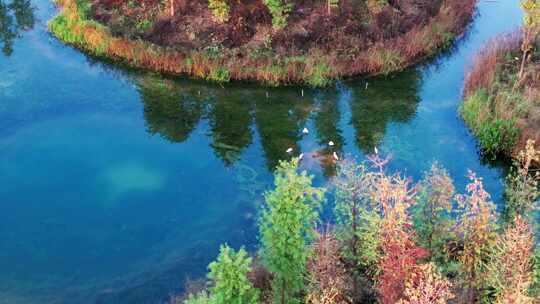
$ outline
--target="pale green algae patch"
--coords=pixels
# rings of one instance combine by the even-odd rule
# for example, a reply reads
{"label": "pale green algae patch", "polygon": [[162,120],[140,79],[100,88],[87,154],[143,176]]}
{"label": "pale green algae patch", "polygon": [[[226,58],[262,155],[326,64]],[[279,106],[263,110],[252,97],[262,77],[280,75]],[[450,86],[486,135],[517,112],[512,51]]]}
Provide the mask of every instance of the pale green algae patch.
{"label": "pale green algae patch", "polygon": [[166,178],[164,173],[140,163],[125,163],[116,165],[110,167],[103,172],[102,178],[107,186],[107,195],[111,200],[115,201],[120,197],[133,192],[138,191],[151,192],[158,191],[164,187],[166,183]]}

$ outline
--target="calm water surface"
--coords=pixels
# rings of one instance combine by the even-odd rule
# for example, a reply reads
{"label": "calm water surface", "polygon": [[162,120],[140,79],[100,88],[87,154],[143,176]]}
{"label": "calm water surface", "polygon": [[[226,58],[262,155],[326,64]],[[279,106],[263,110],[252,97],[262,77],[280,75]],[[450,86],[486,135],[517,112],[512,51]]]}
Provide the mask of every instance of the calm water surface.
{"label": "calm water surface", "polygon": [[[453,51],[428,64],[388,78],[347,80],[328,90],[313,90],[297,87],[275,89],[249,84],[216,85],[192,80],[167,79],[153,74],[135,73],[99,63],[54,39],[46,32],[46,22],[57,12],[49,0],[0,0],[0,192],[0,303],[161,303],[173,292],[180,290],[185,279],[202,276],[206,266],[217,254],[219,244],[256,246],[255,213],[263,191],[271,185],[273,168],[279,159],[288,158],[287,147],[306,155],[302,165],[315,174],[317,185],[325,185],[334,171],[329,155],[335,151],[341,155],[350,154],[362,159],[375,148],[393,155],[393,166],[417,178],[435,159],[446,166],[461,190],[466,184],[466,169],[472,169],[485,178],[487,188],[500,203],[503,168],[481,161],[475,142],[457,115],[464,70],[481,44],[491,37],[516,27],[521,20],[517,0],[481,1],[475,22]],[[331,151],[324,145],[331,140],[337,144]],[[305,126],[311,131],[307,136],[301,133]]]}

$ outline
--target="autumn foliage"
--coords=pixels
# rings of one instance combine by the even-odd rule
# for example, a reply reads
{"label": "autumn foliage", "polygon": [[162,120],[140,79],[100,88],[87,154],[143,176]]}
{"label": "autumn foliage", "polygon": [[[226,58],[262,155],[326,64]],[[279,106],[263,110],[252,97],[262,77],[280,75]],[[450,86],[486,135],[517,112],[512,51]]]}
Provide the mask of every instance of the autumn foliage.
{"label": "autumn foliage", "polygon": [[400,301],[396,303],[403,304],[444,304],[455,297],[452,292],[452,285],[448,279],[439,274],[436,268],[433,264],[428,263],[417,267],[416,270],[406,282],[406,288]]}
{"label": "autumn foliage", "polygon": [[[469,181],[463,194],[456,194],[451,178],[441,165],[435,163],[419,183],[387,169],[390,158],[376,154],[360,165],[353,160],[344,160],[339,164],[336,178],[332,183],[336,190],[335,225],[327,225],[321,230],[316,209],[321,200],[323,189],[311,187],[311,179],[305,172],[297,174],[299,159],[281,163],[276,175],[276,189],[266,194],[267,200],[261,223],[263,264],[250,271],[245,262],[242,271],[243,285],[253,286],[261,296],[259,303],[351,304],[358,303],[405,304],[459,304],[482,303],[511,304],[536,304],[540,282],[538,271],[540,260],[534,238],[534,217],[522,217],[524,209],[506,222],[499,215],[489,194],[484,188],[482,179],[472,172],[468,173]],[[190,303],[208,303],[216,289],[210,289],[210,293],[202,292],[199,297],[190,297]],[[532,146],[524,155],[537,155]],[[515,183],[531,181],[523,177],[515,179]],[[522,196],[537,202],[538,196]],[[251,284],[244,279],[246,272]],[[227,287],[235,284],[223,284]]]}
{"label": "autumn foliage", "polygon": [[[357,16],[358,12],[366,12],[351,5],[340,5],[347,15],[328,17],[326,3],[321,6],[313,2],[296,9],[298,2],[269,0],[261,1],[165,1],[165,6],[158,1],[139,1],[111,0],[93,1],[57,0],[63,11],[49,23],[50,30],[63,41],[97,56],[111,59],[136,67],[174,75],[185,74],[198,78],[222,82],[232,80],[255,80],[274,85],[286,83],[305,83],[315,86],[327,86],[333,79],[362,74],[386,74],[401,70],[424,59],[449,46],[463,31],[473,16],[476,0],[459,1],[449,0],[420,3],[413,1],[401,4],[396,1],[376,1],[383,9],[374,11],[372,16]],[[379,26],[390,22],[400,23],[400,29]],[[290,14],[297,22],[286,29]],[[183,6],[189,7],[193,14],[189,16],[182,10]]]}

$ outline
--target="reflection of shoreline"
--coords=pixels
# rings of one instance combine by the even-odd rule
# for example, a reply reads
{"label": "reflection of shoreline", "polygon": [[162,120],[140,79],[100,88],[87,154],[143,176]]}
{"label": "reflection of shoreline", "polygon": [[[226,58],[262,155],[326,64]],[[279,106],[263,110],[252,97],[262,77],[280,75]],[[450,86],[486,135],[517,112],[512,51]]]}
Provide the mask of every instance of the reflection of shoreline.
{"label": "reflection of shoreline", "polygon": [[0,41],[2,45],[2,53],[8,58],[13,52],[13,46],[14,40],[20,37],[21,32],[29,30],[33,28],[35,22],[34,11],[34,7],[32,7],[30,0],[13,0],[11,4],[7,4],[0,0]]}
{"label": "reflection of shoreline", "polygon": [[363,86],[352,86],[353,96],[350,105],[352,119],[351,123],[356,131],[356,142],[359,148],[366,154],[372,153],[377,146],[381,143],[385,135],[388,124],[392,122],[405,123],[414,117],[420,100],[418,93],[421,81],[421,77],[418,69],[412,69],[398,75],[397,77],[389,79],[385,78],[377,78],[371,79]]}
{"label": "reflection of shoreline", "polygon": [[342,116],[339,103],[343,100],[342,95],[350,96],[347,107],[350,108],[352,117],[350,123],[354,127],[356,134],[355,144],[366,154],[371,153],[380,143],[385,134],[387,125],[392,122],[406,122],[414,116],[420,99],[417,91],[421,81],[418,70],[409,70],[394,77],[370,79],[367,85],[363,80],[341,85],[339,89],[304,92],[304,97],[300,88],[283,88],[271,89],[249,86],[231,86],[234,90],[209,84],[187,80],[175,80],[152,76],[141,75],[134,77],[144,108],[147,129],[150,134],[158,134],[169,141],[180,143],[188,139],[191,133],[200,123],[205,122],[209,125],[208,135],[211,139],[211,147],[218,158],[227,166],[231,166],[240,159],[243,152],[252,144],[255,137],[254,132],[258,133],[268,168],[272,170],[280,160],[302,153],[300,145],[305,135],[302,131],[313,119],[315,141],[318,148],[308,155],[317,158],[326,176],[332,176],[334,171],[335,155],[341,154],[346,141],[342,134],[340,123]]}

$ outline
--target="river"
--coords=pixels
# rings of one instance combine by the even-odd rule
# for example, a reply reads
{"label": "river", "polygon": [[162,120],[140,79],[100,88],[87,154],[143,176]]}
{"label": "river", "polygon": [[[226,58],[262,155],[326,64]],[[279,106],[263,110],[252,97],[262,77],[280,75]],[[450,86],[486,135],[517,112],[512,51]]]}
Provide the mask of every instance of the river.
{"label": "river", "polygon": [[305,154],[301,166],[314,174],[316,185],[326,185],[334,172],[332,153],[363,159],[377,148],[380,153],[391,154],[393,161],[390,168],[419,179],[435,160],[447,168],[460,190],[464,190],[468,168],[483,177],[487,189],[500,205],[505,166],[481,159],[476,142],[457,114],[464,74],[475,53],[488,39],[517,27],[522,20],[517,0],[481,1],[475,21],[452,50],[422,65],[390,77],[343,80],[331,89],[320,90],[298,87],[268,88],[253,84],[213,84],[195,80],[166,78],[158,75],[128,70],[100,62],[64,45],[47,32],[46,22],[58,11],[49,0],[0,0],[0,211],[0,303],[162,303],[172,294],[181,290],[185,280],[204,276],[207,264],[217,255],[220,243],[256,250],[256,212],[264,191],[272,186],[272,169],[279,160],[290,156],[286,151],[292,147],[292,155]]}

